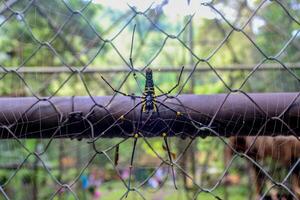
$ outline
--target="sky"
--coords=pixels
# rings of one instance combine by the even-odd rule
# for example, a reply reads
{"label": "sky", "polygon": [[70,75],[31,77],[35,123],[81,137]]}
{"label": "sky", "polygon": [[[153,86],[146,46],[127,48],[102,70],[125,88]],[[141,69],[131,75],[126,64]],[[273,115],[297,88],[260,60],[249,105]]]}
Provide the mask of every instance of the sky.
{"label": "sky", "polygon": [[[201,5],[202,2],[206,2],[203,0],[191,1],[189,4],[187,0],[169,0],[167,4],[163,6],[163,10],[165,15],[169,18],[175,20],[179,17],[185,16],[188,15],[195,14],[195,18],[199,17],[208,18],[213,18],[216,16],[215,14],[209,7]],[[94,3],[98,3],[111,8],[115,10],[118,10],[123,11],[128,10],[128,5],[136,7],[138,11],[142,11],[146,10],[152,3],[152,8],[156,8],[159,9],[165,0],[128,0],[124,1],[104,0],[95,0]]]}

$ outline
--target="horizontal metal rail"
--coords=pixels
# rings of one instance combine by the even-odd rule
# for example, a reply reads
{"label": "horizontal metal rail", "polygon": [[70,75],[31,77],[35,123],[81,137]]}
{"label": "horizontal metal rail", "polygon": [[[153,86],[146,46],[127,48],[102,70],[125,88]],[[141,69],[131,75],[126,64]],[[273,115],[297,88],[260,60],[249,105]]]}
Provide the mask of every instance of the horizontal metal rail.
{"label": "horizontal metal rail", "polygon": [[207,136],[260,135],[295,135],[300,136],[300,102],[298,93],[260,93],[253,94],[232,93],[228,94],[204,95],[180,95],[175,98],[162,97],[157,99],[158,112],[148,113],[141,112],[141,99],[123,96],[83,97],[58,97],[38,99],[33,97],[15,98],[0,98],[0,107],[1,139],[14,138],[71,138],[130,137],[137,133],[144,137],[156,137],[164,134],[181,137],[198,136],[203,137]]}
{"label": "horizontal metal rail", "polygon": [[[17,67],[12,67],[0,68],[0,73],[18,72],[19,73],[40,73],[44,74],[57,73],[72,73],[77,71],[81,71],[83,73],[125,73],[131,71],[130,68],[123,66],[108,67],[104,66],[100,67],[101,66],[90,66],[85,68],[83,67],[77,67],[71,66],[73,67],[59,66],[36,66],[34,67],[24,66],[19,68]],[[255,68],[256,64],[232,64],[234,65],[218,67],[214,67],[215,70],[220,71],[251,71]],[[276,64],[267,63],[260,66],[257,70],[286,70],[282,65]],[[171,67],[165,66],[160,67],[156,67],[152,70],[162,72],[178,72],[178,68]],[[198,65],[195,69],[196,72],[208,72],[213,70],[209,66],[205,65]],[[293,70],[300,70],[300,63],[288,63],[284,65]],[[185,72],[189,72],[193,70],[193,66],[186,66],[184,70]]]}

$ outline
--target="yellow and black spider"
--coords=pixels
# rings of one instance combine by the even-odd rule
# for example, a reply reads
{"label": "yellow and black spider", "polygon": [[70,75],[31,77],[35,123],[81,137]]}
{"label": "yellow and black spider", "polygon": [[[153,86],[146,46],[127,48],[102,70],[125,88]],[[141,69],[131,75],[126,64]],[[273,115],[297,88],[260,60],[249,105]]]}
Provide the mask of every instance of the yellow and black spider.
{"label": "yellow and black spider", "polygon": [[[182,67],[178,80],[175,86],[172,87],[168,92],[161,94],[157,96],[155,94],[155,87],[153,79],[152,70],[149,68],[146,69],[145,78],[145,89],[142,96],[138,96],[130,94],[127,94],[123,92],[119,91],[112,87],[110,83],[102,76],[101,77],[110,88],[115,92],[121,94],[125,96],[130,96],[130,97],[142,99],[142,101],[138,105],[142,104],[142,112],[149,114],[150,111],[154,112],[158,112],[158,110],[157,103],[158,103],[164,107],[169,109],[176,113],[176,115],[180,115],[182,113],[173,110],[161,102],[159,102],[155,99],[158,97],[164,96],[168,96],[171,92],[179,86],[180,81],[183,71],[184,67]],[[132,39],[130,53],[130,59],[129,57],[131,67],[132,67],[134,78],[135,76],[135,71],[133,66],[132,57],[133,44],[134,40],[134,35],[136,26],[135,24],[133,30]]]}
{"label": "yellow and black spider", "polygon": [[150,68],[147,68],[145,77],[146,79],[145,85],[145,89],[142,96],[139,96],[131,94],[127,94],[118,90],[116,90],[102,75],[101,77],[105,82],[113,91],[122,95],[141,99],[140,105],[141,103],[142,105],[142,112],[144,112],[149,113],[150,111],[154,112],[158,112],[158,110],[157,103],[158,103],[164,107],[170,109],[178,115],[180,115],[180,112],[177,112],[165,105],[161,102],[157,100],[157,97],[166,96],[167,96],[175,89],[179,86],[180,81],[183,71],[184,67],[182,67],[178,80],[175,86],[174,86],[167,92],[159,95],[155,95],[155,92],[152,71]]}
{"label": "yellow and black spider", "polygon": [[[127,94],[118,90],[111,86],[111,85],[102,75],[101,77],[105,82],[113,91],[122,95],[140,99],[142,100],[130,110],[127,114],[132,111],[140,105],[141,105],[141,112],[137,126],[134,130],[133,137],[134,137],[132,153],[130,161],[130,169],[128,187],[130,190],[131,186],[131,178],[134,156],[138,138],[141,133],[139,132],[140,128],[140,122],[142,122],[142,117],[143,113],[150,114],[148,113],[156,112],[159,118],[159,113],[158,104],[168,109],[176,114],[176,116],[184,116],[178,111],[176,111],[171,108],[163,103],[157,100],[158,97],[164,96],[168,97],[169,94],[178,87],[180,82],[184,67],[182,67],[177,83],[167,92],[159,95],[155,95],[155,86],[154,84],[152,70],[149,68],[146,69],[145,78],[145,88],[142,96],[138,96],[131,94]],[[173,182],[176,189],[175,177],[175,173],[170,148],[167,139],[167,133],[163,131],[162,135],[164,139],[165,146],[168,154],[170,164],[172,171]],[[132,38],[132,45],[130,53],[130,64],[133,69],[132,58],[131,60],[132,54],[132,50],[134,38],[135,26],[134,26]],[[117,165],[119,157],[119,147],[117,144],[116,148],[115,165]],[[125,118],[123,115],[120,118],[121,120]],[[135,78],[135,72],[134,75]]]}
{"label": "yellow and black spider", "polygon": [[144,102],[142,106],[142,111],[145,112],[149,113],[151,111],[157,112],[157,106],[155,103],[155,93],[153,80],[152,71],[150,68],[147,68],[146,72],[146,76],[145,89],[143,94],[143,98]]}
{"label": "yellow and black spider", "polygon": [[[145,78],[146,78],[145,85],[145,89],[142,96],[138,96],[124,93],[113,88],[109,82],[102,76],[101,77],[105,82],[114,92],[127,96],[141,99],[141,102],[137,104],[134,108],[141,104],[142,105],[141,110],[140,119],[134,134],[133,133],[134,140],[133,149],[130,164],[130,171],[128,187],[130,188],[131,182],[130,183],[131,178],[132,168],[134,156],[137,140],[139,136],[139,129],[140,123],[142,120],[142,114],[144,113],[148,114],[151,112],[157,112],[157,113],[159,117],[159,112],[157,104],[158,104],[170,110],[176,114],[178,116],[182,116],[181,113],[172,109],[168,106],[164,104],[164,103],[157,100],[157,97],[166,96],[167,96],[175,89],[179,86],[180,81],[183,71],[184,67],[182,67],[178,80],[178,81],[175,86],[174,86],[167,92],[159,95],[155,95],[155,86],[154,84],[152,71],[149,67],[146,71]],[[173,167],[173,163],[170,148],[169,150],[169,145],[166,137],[167,133],[164,132],[162,135],[163,136],[168,155],[171,167],[172,168],[173,180],[175,188],[178,188],[176,187],[175,178],[175,173]],[[118,159],[118,148],[116,148],[116,153],[115,158]],[[117,161],[115,161],[116,166],[117,165]],[[121,118],[124,117],[123,115]]]}

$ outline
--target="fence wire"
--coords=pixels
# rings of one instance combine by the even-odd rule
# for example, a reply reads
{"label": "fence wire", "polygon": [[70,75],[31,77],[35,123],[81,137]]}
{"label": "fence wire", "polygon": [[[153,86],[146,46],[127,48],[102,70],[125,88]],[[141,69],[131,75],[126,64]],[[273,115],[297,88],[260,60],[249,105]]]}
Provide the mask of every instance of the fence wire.
{"label": "fence wire", "polygon": [[[300,199],[299,158],[299,144],[297,136],[262,137],[264,130],[269,122],[274,120],[290,131],[290,135],[297,135],[283,117],[299,98],[299,71],[295,66],[299,59],[300,3],[296,1],[263,0],[258,2],[238,1],[234,3],[225,1],[197,2],[196,4],[214,14],[213,18],[193,20],[201,10],[182,18],[183,23],[174,25],[165,21],[164,9],[171,1],[152,4],[143,10],[129,4],[125,12],[107,8],[98,1],[21,1],[9,0],[1,2],[0,11],[1,50],[0,55],[1,78],[0,82],[2,95],[15,97],[26,96],[34,97],[37,101],[24,112],[15,117],[15,122],[1,122],[1,131],[9,134],[11,139],[1,139],[0,193],[4,199],[166,199],[175,194],[181,199],[229,199],[237,193],[243,198],[248,195],[252,198],[266,199],[270,197]],[[265,113],[263,126],[251,128],[258,130],[256,136],[223,138],[213,125],[215,118],[230,95],[237,93],[246,97],[258,110],[262,110],[250,96],[249,92],[266,92],[267,88],[272,91],[297,92],[286,108],[275,117],[270,117]],[[94,103],[89,113],[82,116],[74,107],[70,115],[86,121],[87,127],[92,132],[89,139],[76,140],[73,133],[69,135],[70,139],[55,139],[65,124],[70,122],[51,101],[55,96],[81,96],[87,95]],[[48,102],[60,117],[58,126],[53,130],[51,138],[20,139],[16,125],[29,122],[23,121],[29,112],[41,102]],[[172,109],[166,102],[170,99],[180,101],[178,97],[184,93],[201,94],[223,93],[227,95],[217,111],[203,121],[197,121],[190,116],[183,104],[181,111]],[[107,109],[117,100],[116,96],[126,96],[136,103],[124,114],[114,119],[115,113],[107,113],[107,117],[114,118],[107,130],[94,130],[90,120],[98,109]],[[173,121],[185,121],[183,126],[191,126],[198,130],[198,135],[187,133],[173,133]],[[120,131],[121,138],[101,138],[110,131],[119,128],[121,123],[129,123],[133,128],[132,132]],[[140,131],[150,124],[161,138],[143,137],[150,134]],[[267,32],[260,38],[254,38],[259,26],[267,26]],[[111,95],[107,104],[100,105],[94,97]],[[193,28],[196,23],[207,21],[206,32]],[[241,68],[227,70],[233,64],[245,64],[249,72]],[[199,138],[202,131],[208,131],[215,137]],[[232,5],[236,10],[231,13],[224,10]],[[236,180],[243,186],[238,185],[238,193],[233,186]],[[47,118],[41,109],[39,115],[41,120]],[[267,70],[270,64],[280,70]],[[237,122],[224,120],[225,126]],[[138,121],[127,118],[133,113]],[[62,71],[50,71],[59,65]],[[155,129],[156,124],[163,124],[162,129]],[[186,5],[193,6],[195,2],[186,1]],[[161,118],[165,111],[170,118]],[[27,68],[41,71],[26,72]],[[249,48],[251,53],[245,53],[244,48]],[[104,66],[98,72],[95,66]],[[280,25],[286,25],[290,29],[283,29]],[[262,47],[262,40],[266,40],[266,45]],[[242,118],[245,113],[236,113]],[[262,13],[270,8],[269,14]],[[174,134],[178,137],[167,137]],[[182,56],[182,61],[176,61]]]}

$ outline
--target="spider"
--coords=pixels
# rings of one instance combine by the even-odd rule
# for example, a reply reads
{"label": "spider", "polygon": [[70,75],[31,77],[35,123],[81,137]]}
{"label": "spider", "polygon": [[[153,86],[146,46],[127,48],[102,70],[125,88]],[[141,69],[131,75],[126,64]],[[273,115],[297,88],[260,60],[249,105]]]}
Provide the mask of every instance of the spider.
{"label": "spider", "polygon": [[142,105],[142,112],[149,114],[151,111],[154,112],[159,112],[158,110],[157,103],[171,110],[177,114],[175,115],[181,115],[181,113],[175,111],[161,102],[156,99],[157,98],[163,96],[169,97],[168,95],[175,89],[179,86],[179,85],[184,68],[185,67],[182,67],[178,80],[178,81],[175,86],[174,86],[167,92],[159,95],[155,95],[154,84],[153,80],[152,71],[150,68],[146,69],[146,78],[145,89],[142,96],[139,96],[131,94],[127,94],[115,89],[101,74],[101,77],[104,81],[113,91],[122,95],[140,99],[142,99],[141,103]]}
{"label": "spider", "polygon": [[[138,139],[141,134],[138,130],[139,130],[139,126],[142,121],[142,116],[144,112],[148,115],[154,112],[159,116],[159,110],[157,105],[158,103],[162,106],[170,110],[176,114],[176,116],[182,116],[181,112],[173,110],[173,109],[161,102],[156,99],[159,97],[164,96],[169,97],[168,95],[174,91],[179,85],[184,68],[184,65],[180,72],[177,83],[167,92],[159,95],[155,95],[155,86],[154,84],[152,70],[149,68],[146,69],[145,78],[145,88],[142,96],[130,95],[115,89],[101,74],[101,77],[108,86],[116,93],[134,98],[141,99],[141,102],[137,104],[134,108],[130,110],[127,114],[135,109],[137,106],[141,104],[141,111],[137,127],[134,131],[133,138],[134,136],[133,147],[130,161],[129,174],[129,179],[128,186],[129,190],[127,192],[131,189],[131,179],[134,157],[135,151]],[[172,157],[170,149],[170,145],[168,144],[167,137],[167,132],[162,133],[170,164],[172,170],[173,184],[177,190],[175,179],[175,175]],[[131,47],[130,54],[130,59],[129,57],[131,67],[133,68],[132,55],[133,44],[134,40],[134,36],[136,25],[134,25],[132,37]],[[119,147],[117,144],[115,154],[115,165],[119,164],[118,163],[119,155]],[[124,114],[120,118],[122,121],[124,118]],[[134,75],[135,78],[135,72]],[[127,196],[128,192],[126,195]]]}
{"label": "spider", "polygon": [[[158,103],[164,107],[171,110],[176,113],[177,117],[178,116],[182,113],[175,111],[166,105],[161,102],[157,101],[156,98],[159,97],[164,96],[169,97],[168,95],[175,89],[179,86],[180,80],[184,69],[184,65],[180,72],[180,74],[177,83],[167,92],[159,95],[155,95],[154,84],[153,78],[152,71],[149,67],[148,69],[147,67],[145,76],[146,80],[145,85],[145,89],[142,96],[138,96],[131,94],[127,94],[118,90],[111,86],[111,85],[101,74],[101,77],[110,88],[115,92],[125,96],[130,96],[130,97],[142,99],[142,101],[137,105],[142,104],[142,108],[141,112],[143,112],[148,114],[151,112],[157,112],[159,115],[157,104]],[[133,70],[134,79],[136,76],[135,71],[133,66],[132,55],[134,39],[136,25],[134,25],[131,43],[130,53],[130,57],[129,59],[131,67]],[[125,116],[121,116],[122,119]],[[142,113],[141,114],[140,116],[142,116]]]}
{"label": "spider", "polygon": [[[154,112],[155,112],[159,115],[159,110],[157,104],[157,103],[176,113],[176,117],[177,116],[183,115],[181,113],[172,109],[161,102],[157,100],[157,97],[165,96],[169,97],[168,96],[172,91],[178,87],[180,82],[184,67],[182,67],[177,83],[167,92],[159,95],[155,95],[155,91],[154,86],[152,70],[149,68],[146,69],[145,79],[146,77],[145,85],[145,89],[142,96],[130,95],[123,92],[116,90],[102,75],[101,77],[108,86],[115,92],[125,96],[128,96],[141,99],[141,102],[137,105],[142,104],[141,108],[140,119],[138,123],[138,126],[137,131],[139,128],[139,124],[142,120],[142,114],[144,113],[148,114]],[[175,181],[175,174],[173,166],[173,162],[171,153],[169,145],[167,139],[167,133],[162,133],[162,134],[170,163],[170,165],[172,169],[172,173],[173,181],[175,188],[177,189]],[[141,135],[138,133],[136,133],[132,136],[134,137],[132,154],[131,157],[130,164],[129,181],[128,186],[130,189],[130,183],[133,163],[135,150],[138,138]],[[117,155],[119,152],[117,147],[116,149],[116,153],[115,157],[118,159],[119,155]],[[125,116],[121,116],[122,119]],[[117,162],[114,163],[117,164]]]}
{"label": "spider", "polygon": [[152,70],[149,68],[147,68],[146,73],[146,77],[145,90],[143,94],[143,100],[145,101],[142,106],[142,111],[148,113],[153,110],[155,112],[157,112],[157,106],[154,101],[155,101],[155,96],[154,85],[153,81]]}

